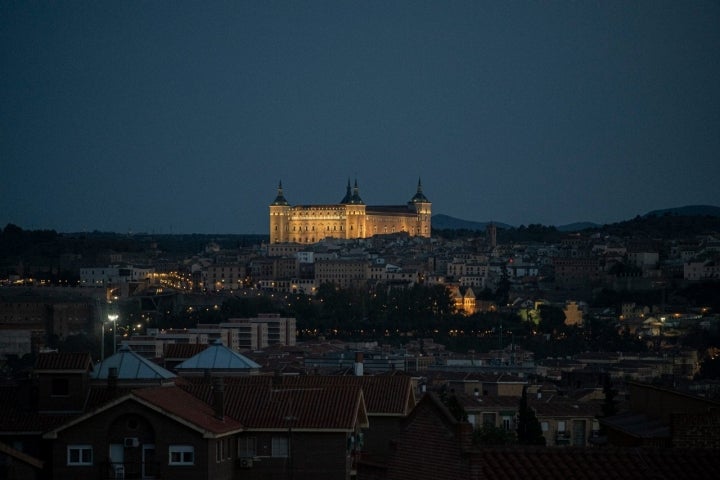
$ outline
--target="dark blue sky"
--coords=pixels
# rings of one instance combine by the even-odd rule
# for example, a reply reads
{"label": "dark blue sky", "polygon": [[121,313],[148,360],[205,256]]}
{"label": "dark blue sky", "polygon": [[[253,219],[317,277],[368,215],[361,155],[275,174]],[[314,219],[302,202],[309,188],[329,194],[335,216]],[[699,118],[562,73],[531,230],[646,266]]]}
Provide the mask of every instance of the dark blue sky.
{"label": "dark blue sky", "polygon": [[411,199],[419,176],[436,212],[470,220],[554,224],[577,221],[616,222],[654,209],[693,204],[720,204],[720,2],[716,1],[341,1],[244,2],[1,2],[0,12],[0,227],[11,221],[24,228],[51,228],[60,231],[102,230],[167,233],[267,233],[267,208],[281,179],[290,204],[336,203],[344,196],[347,178],[358,179],[361,195],[367,204],[398,204]]}

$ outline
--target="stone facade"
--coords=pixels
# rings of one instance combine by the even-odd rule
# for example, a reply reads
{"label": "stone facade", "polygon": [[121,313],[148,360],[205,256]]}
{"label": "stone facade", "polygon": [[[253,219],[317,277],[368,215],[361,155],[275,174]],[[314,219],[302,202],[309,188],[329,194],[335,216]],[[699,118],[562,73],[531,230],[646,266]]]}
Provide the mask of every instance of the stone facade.
{"label": "stone facade", "polygon": [[422,192],[422,186],[419,180],[416,193],[406,205],[382,206],[370,206],[365,204],[360,197],[357,182],[352,190],[349,181],[346,194],[339,204],[315,205],[301,205],[291,206],[285,198],[280,183],[277,196],[269,207],[270,243],[315,243],[327,238],[351,239],[371,237],[375,235],[405,232],[412,236],[431,237],[431,203]]}

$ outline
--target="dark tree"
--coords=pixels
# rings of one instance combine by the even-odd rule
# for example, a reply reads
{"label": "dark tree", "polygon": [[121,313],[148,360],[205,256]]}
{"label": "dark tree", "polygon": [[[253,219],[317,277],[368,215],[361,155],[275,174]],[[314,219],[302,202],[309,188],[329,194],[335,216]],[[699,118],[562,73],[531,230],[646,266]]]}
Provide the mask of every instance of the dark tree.
{"label": "dark tree", "polygon": [[604,381],[603,389],[604,397],[602,407],[602,417],[608,417],[613,416],[617,414],[617,407],[615,398],[618,392],[613,388],[611,379],[609,375],[606,375]]}
{"label": "dark tree", "polygon": [[443,403],[448,409],[455,419],[462,422],[467,421],[468,417],[467,413],[455,394],[452,390],[448,393],[447,389],[443,389],[440,393],[440,398]]}
{"label": "dark tree", "polygon": [[539,330],[544,333],[555,334],[566,330],[565,321],[565,313],[558,307],[550,305],[540,305],[539,308],[540,315]]}
{"label": "dark tree", "polygon": [[507,445],[515,443],[516,439],[512,432],[508,431],[503,428],[492,425],[485,425],[473,432],[473,443],[479,445]]}
{"label": "dark tree", "polygon": [[700,368],[699,372],[695,376],[696,379],[711,380],[716,380],[720,379],[720,357],[715,357],[713,358],[707,358],[700,363]]}
{"label": "dark tree", "polygon": [[529,407],[527,397],[527,387],[524,387],[523,390],[519,410],[517,431],[518,443],[525,445],[546,445],[546,440],[542,433],[542,428],[533,409]]}

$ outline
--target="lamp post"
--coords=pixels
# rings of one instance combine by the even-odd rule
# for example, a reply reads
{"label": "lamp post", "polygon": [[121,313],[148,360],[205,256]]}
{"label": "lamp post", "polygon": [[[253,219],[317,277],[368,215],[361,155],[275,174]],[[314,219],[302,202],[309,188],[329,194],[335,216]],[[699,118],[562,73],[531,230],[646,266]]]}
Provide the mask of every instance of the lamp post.
{"label": "lamp post", "polygon": [[116,352],[116,322],[119,317],[118,314],[110,313],[112,314],[108,314],[108,320],[112,322],[113,322],[113,354],[117,353]]}

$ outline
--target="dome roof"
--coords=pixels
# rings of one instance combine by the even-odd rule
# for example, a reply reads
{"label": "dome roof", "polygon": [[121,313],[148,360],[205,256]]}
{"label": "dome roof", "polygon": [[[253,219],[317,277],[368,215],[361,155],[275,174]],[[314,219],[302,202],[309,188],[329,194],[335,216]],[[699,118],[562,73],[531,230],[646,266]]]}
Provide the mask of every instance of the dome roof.
{"label": "dome roof", "polygon": [[259,364],[223,345],[220,340],[215,340],[210,346],[201,352],[177,365],[175,368],[179,371],[186,370],[225,370],[239,370],[243,371],[254,370],[261,368]]}
{"label": "dome roof", "polygon": [[116,369],[118,380],[153,380],[157,379],[162,380],[174,378],[176,375],[133,351],[124,343],[115,354],[103,360],[100,364],[96,365],[91,375],[93,379],[108,379],[110,375],[110,369]]}

